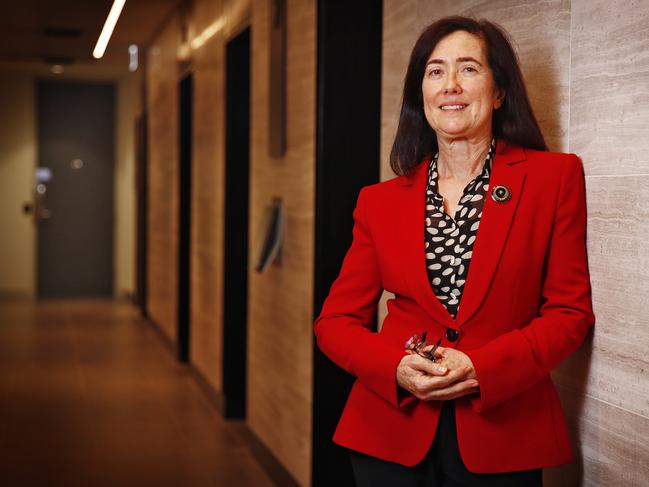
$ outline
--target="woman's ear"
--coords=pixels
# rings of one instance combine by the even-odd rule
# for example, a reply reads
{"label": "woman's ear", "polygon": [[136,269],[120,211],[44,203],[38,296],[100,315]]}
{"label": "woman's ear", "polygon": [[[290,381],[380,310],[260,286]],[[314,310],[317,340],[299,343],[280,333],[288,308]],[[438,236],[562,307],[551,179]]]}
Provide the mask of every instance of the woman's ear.
{"label": "woman's ear", "polygon": [[494,109],[496,110],[500,108],[503,105],[505,97],[505,91],[499,88],[496,88],[496,95],[494,103]]}

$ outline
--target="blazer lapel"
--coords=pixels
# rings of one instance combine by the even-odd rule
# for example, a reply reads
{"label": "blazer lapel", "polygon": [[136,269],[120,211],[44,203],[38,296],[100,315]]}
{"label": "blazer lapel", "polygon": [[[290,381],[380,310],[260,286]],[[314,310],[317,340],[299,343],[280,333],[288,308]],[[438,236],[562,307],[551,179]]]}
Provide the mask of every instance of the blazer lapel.
{"label": "blazer lapel", "polygon": [[[493,163],[488,194],[485,201],[467,278],[456,320],[458,327],[467,322],[479,308],[487,292],[503,250],[524,184],[526,173],[526,165],[520,163],[526,159],[523,148],[508,146],[504,141],[498,141],[496,153]],[[506,186],[512,193],[511,199],[504,203],[495,202],[491,196],[491,188],[497,185]]]}
{"label": "blazer lapel", "polygon": [[428,170],[430,160],[428,159],[418,165],[414,172],[410,177],[402,179],[403,191],[403,206],[399,206],[398,225],[397,223],[399,241],[403,258],[403,271],[406,283],[416,301],[434,321],[445,327],[452,326],[453,320],[448,312],[435,296],[428,281],[425,256],[425,211],[426,189]]}

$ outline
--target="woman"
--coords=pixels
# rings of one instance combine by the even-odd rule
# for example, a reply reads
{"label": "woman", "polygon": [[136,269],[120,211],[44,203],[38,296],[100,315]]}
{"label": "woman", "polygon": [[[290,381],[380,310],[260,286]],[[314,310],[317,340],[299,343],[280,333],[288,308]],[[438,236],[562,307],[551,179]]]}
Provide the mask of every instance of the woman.
{"label": "woman", "polygon": [[[532,112],[514,51],[502,29],[489,22],[454,16],[437,21],[423,32],[413,49],[406,76],[399,125],[391,155],[391,166],[400,177],[362,189],[354,213],[353,241],[314,328],[319,347],[337,364],[357,377],[333,440],[352,451],[352,463],[358,486],[541,486],[542,468],[572,461],[564,417],[549,371],[578,348],[594,322],[585,244],[586,214],[583,169],[576,155],[549,153]],[[370,330],[377,303],[384,289],[393,293],[380,333]]]}

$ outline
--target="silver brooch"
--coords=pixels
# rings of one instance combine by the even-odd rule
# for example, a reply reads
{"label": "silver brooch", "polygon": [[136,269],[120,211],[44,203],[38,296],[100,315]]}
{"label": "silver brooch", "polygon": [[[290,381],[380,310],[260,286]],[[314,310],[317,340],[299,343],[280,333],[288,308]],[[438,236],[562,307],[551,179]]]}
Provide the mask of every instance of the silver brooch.
{"label": "silver brooch", "polygon": [[491,192],[491,196],[494,201],[498,203],[505,203],[511,199],[512,194],[510,189],[503,185],[497,185],[492,188]]}

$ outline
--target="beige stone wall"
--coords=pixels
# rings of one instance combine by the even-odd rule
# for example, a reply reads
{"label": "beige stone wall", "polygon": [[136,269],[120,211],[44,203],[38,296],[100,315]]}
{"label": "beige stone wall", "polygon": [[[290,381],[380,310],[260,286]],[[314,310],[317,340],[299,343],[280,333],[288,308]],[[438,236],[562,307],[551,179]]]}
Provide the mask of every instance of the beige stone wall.
{"label": "beige stone wall", "polygon": [[2,73],[0,77],[0,125],[1,129],[0,134],[0,297],[32,297],[36,291],[36,229],[32,216],[23,214],[21,208],[23,203],[33,200],[33,176],[36,165],[36,126],[35,83],[30,75]]}
{"label": "beige stone wall", "polygon": [[573,465],[546,471],[546,486],[644,486],[649,478],[649,384],[646,351],[649,347],[649,318],[644,301],[649,293],[649,254],[643,250],[649,237],[649,212],[644,202],[649,195],[649,77],[649,34],[649,1],[626,2],[601,0],[473,1],[384,0],[383,104],[382,115],[382,178],[392,177],[387,158],[395,131],[402,88],[409,52],[423,27],[442,15],[467,14],[498,22],[512,34],[520,56],[532,103],[551,150],[576,152],[583,160],[586,173],[588,208],[588,248],[597,324],[593,335],[578,352],[554,373],[572,429],[576,460]]}
{"label": "beige stone wall", "polygon": [[141,70],[133,74],[127,75],[118,80],[116,84],[117,97],[116,118],[116,138],[114,192],[114,295],[120,297],[133,296],[135,291],[135,264],[136,212],[135,199],[136,195],[135,180],[135,119],[141,112]]}

